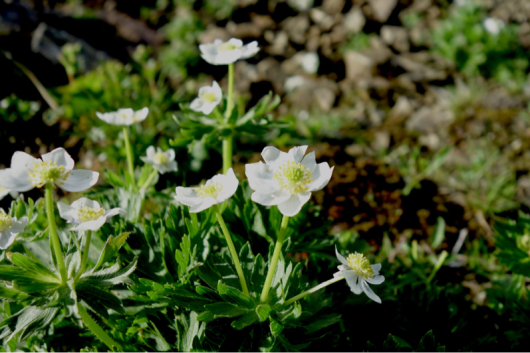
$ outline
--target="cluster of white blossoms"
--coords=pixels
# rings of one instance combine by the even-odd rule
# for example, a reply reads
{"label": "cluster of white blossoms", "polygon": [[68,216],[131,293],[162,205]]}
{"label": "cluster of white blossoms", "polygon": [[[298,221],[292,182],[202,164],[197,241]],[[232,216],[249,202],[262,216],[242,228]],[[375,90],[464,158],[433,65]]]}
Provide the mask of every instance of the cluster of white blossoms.
{"label": "cluster of white blossoms", "polygon": [[15,152],[12,158],[10,167],[0,171],[0,186],[18,192],[26,192],[36,187],[40,188],[46,184],[51,183],[69,192],[78,192],[86,190],[95,184],[99,178],[99,173],[88,170],[73,170],[75,163],[68,153],[62,148],[58,148],[41,156],[43,160],[35,158],[28,154],[23,152]]}
{"label": "cluster of white blossoms", "polygon": [[57,205],[61,218],[65,219],[69,223],[73,223],[75,226],[71,228],[71,230],[80,231],[95,231],[102,227],[104,223],[108,221],[110,217],[120,214],[127,213],[122,208],[115,208],[108,210],[103,209],[98,202],[88,199],[83,197],[73,202],[70,206],[58,201]]}
{"label": "cluster of white blossoms", "polygon": [[199,45],[199,49],[201,53],[201,56],[204,60],[213,65],[228,65],[233,63],[240,59],[246,59],[251,57],[260,51],[257,41],[254,41],[244,46],[240,39],[232,38],[224,43],[221,39],[217,39],[212,43]]}
{"label": "cluster of white blossoms", "polygon": [[147,148],[145,157],[143,156],[139,158],[147,164],[151,164],[155,170],[162,174],[172,171],[178,171],[177,163],[175,160],[175,151],[172,149],[165,151],[158,147],[157,146],[156,151],[154,145]]}
{"label": "cluster of white blossoms", "polygon": [[121,108],[114,112],[102,113],[96,112],[97,117],[103,121],[107,122],[108,124],[120,126],[127,126],[144,121],[149,113],[149,109],[146,107],[142,109],[137,111],[130,108]]}
{"label": "cluster of white blossoms", "polygon": [[22,232],[26,226],[28,222],[28,217],[23,217],[18,221],[16,217],[12,217],[8,214],[0,207],[0,249],[5,250],[14,242],[16,235]]}
{"label": "cluster of white blossoms", "polygon": [[200,88],[198,93],[198,97],[191,102],[190,107],[193,110],[207,115],[210,114],[221,101],[222,99],[222,92],[219,84],[214,80],[212,86],[205,86]]}
{"label": "cluster of white blossoms", "polygon": [[348,258],[343,257],[336,248],[336,255],[338,259],[342,264],[338,266],[339,272],[334,273],[334,278],[345,278],[349,286],[353,293],[358,294],[364,292],[369,298],[378,303],[381,303],[381,300],[368,285],[368,283],[376,285],[381,284],[385,280],[384,276],[378,274],[381,268],[381,264],[370,265],[369,260],[362,254],[356,252],[353,254],[349,254]]}

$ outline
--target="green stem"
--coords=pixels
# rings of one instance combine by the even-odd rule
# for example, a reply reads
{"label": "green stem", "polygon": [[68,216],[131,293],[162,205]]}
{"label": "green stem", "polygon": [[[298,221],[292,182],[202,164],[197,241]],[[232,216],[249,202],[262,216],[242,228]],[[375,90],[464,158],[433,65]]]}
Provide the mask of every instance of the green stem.
{"label": "green stem", "polygon": [[232,164],[233,144],[233,139],[231,135],[223,138],[222,144],[223,166],[223,174],[226,174],[229,169],[232,168]]}
{"label": "green stem", "polygon": [[234,63],[230,63],[228,67],[228,93],[227,102],[226,117],[225,117],[227,122],[228,121],[232,113],[234,103],[233,102],[234,80]]}
{"label": "green stem", "polygon": [[232,259],[233,259],[244,294],[249,295],[249,293],[245,278],[240,264],[238,256],[230,235],[217,205],[214,205],[214,210],[228,245],[231,255]]}
{"label": "green stem", "polygon": [[79,303],[77,303],[77,308],[83,322],[93,334],[95,334],[101,341],[107,345],[110,350],[115,349],[112,347],[116,347],[121,351],[121,347],[101,328],[92,318],[87,312],[85,308]]}
{"label": "green stem", "polygon": [[129,173],[131,177],[134,187],[135,189],[136,187],[134,172],[133,153],[131,144],[130,143],[128,128],[127,126],[124,126],[123,129],[125,143],[127,159]]}
{"label": "green stem", "polygon": [[430,275],[427,280],[427,283],[430,283],[432,281],[436,274],[439,269],[440,269],[448,255],[448,252],[444,250],[440,255]]}
{"label": "green stem", "polygon": [[268,299],[269,292],[276,269],[285,237],[286,232],[289,219],[289,217],[284,215],[281,224],[280,229],[271,261],[269,269],[263,289],[260,298],[261,303],[267,303]]}
{"label": "green stem", "polygon": [[88,259],[88,255],[91,242],[91,235],[92,233],[89,229],[85,234],[85,246],[81,261],[81,265],[79,271],[76,276],[74,282],[78,282],[77,281],[84,272]]}
{"label": "green stem", "polygon": [[154,169],[143,184],[142,184],[141,188],[147,188],[151,183],[155,176],[157,175],[158,171],[155,169]]}
{"label": "green stem", "polygon": [[199,224],[197,214],[195,213],[191,213],[190,211],[190,216],[192,220],[192,221],[199,229]]}
{"label": "green stem", "polygon": [[67,280],[67,273],[66,268],[64,262],[61,244],[58,236],[56,223],[55,219],[53,197],[53,184],[48,182],[45,186],[45,192],[46,206],[48,222],[48,227],[51,240],[57,263],[63,285]]}
{"label": "green stem", "polygon": [[338,278],[334,278],[330,280],[324,282],[300,294],[299,294],[292,298],[288,300],[283,304],[287,305],[291,305],[290,304],[303,298],[308,295],[313,293],[329,285],[344,279],[344,277],[340,277]]}

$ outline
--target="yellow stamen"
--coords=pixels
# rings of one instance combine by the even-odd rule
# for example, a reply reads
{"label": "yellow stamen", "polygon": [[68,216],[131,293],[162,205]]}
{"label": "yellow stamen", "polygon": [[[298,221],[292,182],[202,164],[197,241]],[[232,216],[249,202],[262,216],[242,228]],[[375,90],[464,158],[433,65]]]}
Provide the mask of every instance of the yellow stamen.
{"label": "yellow stamen", "polygon": [[201,198],[211,197],[215,199],[222,190],[223,188],[222,184],[215,182],[208,181],[206,184],[198,188],[197,193],[197,195]]}
{"label": "yellow stamen", "polygon": [[39,161],[34,164],[32,170],[28,172],[29,176],[29,180],[33,183],[33,185],[40,188],[41,187],[48,183],[54,183],[62,185],[69,175],[71,171],[66,171],[64,166],[58,166],[57,162],[47,161],[49,162]]}
{"label": "yellow stamen", "polygon": [[211,103],[215,102],[217,97],[216,97],[215,93],[211,92],[206,92],[208,93],[204,93],[201,98],[202,98],[202,101],[206,103]]}
{"label": "yellow stamen", "polygon": [[78,210],[78,218],[80,222],[86,222],[96,220],[102,216],[104,215],[104,209],[102,208],[97,209],[95,208],[88,207],[84,207]]}
{"label": "yellow stamen", "polygon": [[0,231],[4,231],[11,227],[13,223],[12,217],[8,214],[6,214],[1,208],[0,211]]}
{"label": "yellow stamen", "polygon": [[219,52],[223,52],[232,51],[237,49],[241,49],[241,46],[237,46],[228,41],[226,42],[225,42],[220,45],[219,44],[218,50]]}
{"label": "yellow stamen", "polygon": [[300,163],[296,163],[292,161],[289,161],[280,166],[274,174],[274,177],[278,182],[281,188],[288,190],[292,195],[308,190],[307,184],[309,184],[314,181],[308,167]]}
{"label": "yellow stamen", "polygon": [[350,254],[347,259],[348,264],[351,268],[353,270],[360,276],[366,278],[370,278],[373,276],[374,272],[370,265],[369,260],[362,254],[354,253],[356,254]]}
{"label": "yellow stamen", "polygon": [[153,161],[156,162],[154,163],[159,165],[166,164],[168,161],[168,156],[163,152],[158,152],[153,156]]}

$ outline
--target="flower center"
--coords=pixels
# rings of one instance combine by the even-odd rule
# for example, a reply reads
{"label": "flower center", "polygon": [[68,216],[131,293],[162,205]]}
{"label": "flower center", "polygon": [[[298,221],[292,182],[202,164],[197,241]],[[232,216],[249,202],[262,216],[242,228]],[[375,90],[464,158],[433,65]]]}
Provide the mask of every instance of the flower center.
{"label": "flower center", "polygon": [[211,197],[215,199],[217,198],[218,194],[222,191],[223,187],[220,183],[216,182],[207,182],[206,184],[198,188],[197,192],[196,190],[198,196],[203,199],[207,197]]}
{"label": "flower center", "polygon": [[292,161],[289,161],[280,166],[276,172],[274,173],[274,177],[278,182],[281,188],[288,190],[292,195],[308,190],[306,185],[315,180],[310,177],[313,177],[307,166],[305,166],[300,163],[296,163]]}
{"label": "flower center", "polygon": [[225,42],[220,45],[219,44],[218,51],[221,52],[225,52],[232,51],[237,49],[241,49],[241,47],[233,44],[228,41],[226,42]]}
{"label": "flower center", "polygon": [[43,162],[39,161],[33,165],[33,169],[29,172],[29,179],[33,184],[35,186],[39,188],[48,183],[56,183],[62,185],[64,181],[69,177],[70,171],[66,171],[64,166],[58,166],[56,162],[49,161],[47,162]]}
{"label": "flower center", "polygon": [[7,214],[2,210],[0,210],[0,231],[4,231],[11,227],[13,222],[12,217],[8,214]]}
{"label": "flower center", "polygon": [[215,94],[216,93],[211,92],[207,92],[202,95],[202,101],[206,103],[211,103],[215,102],[216,98],[217,98]]}
{"label": "flower center", "polygon": [[155,164],[162,165],[160,164],[165,164],[168,162],[168,158],[166,154],[163,152],[157,152],[153,157],[153,162],[154,160]]}
{"label": "flower center", "polygon": [[96,220],[102,216],[104,215],[104,209],[102,208],[97,209],[95,208],[88,207],[84,207],[78,210],[78,218],[80,222],[86,222]]}
{"label": "flower center", "polygon": [[347,260],[348,264],[351,268],[353,270],[360,276],[366,278],[371,278],[374,272],[370,265],[369,260],[362,254],[354,253],[356,254],[349,254]]}

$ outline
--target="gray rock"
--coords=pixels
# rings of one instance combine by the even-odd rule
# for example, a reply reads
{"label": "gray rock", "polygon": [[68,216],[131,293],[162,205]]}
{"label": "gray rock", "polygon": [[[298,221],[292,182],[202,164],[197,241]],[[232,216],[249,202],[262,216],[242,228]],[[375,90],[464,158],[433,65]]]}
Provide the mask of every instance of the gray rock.
{"label": "gray rock", "polygon": [[346,79],[351,81],[355,81],[362,78],[370,78],[372,74],[372,69],[375,63],[371,58],[359,52],[353,51],[347,51],[344,55],[344,60],[346,71]]}
{"label": "gray rock", "polygon": [[389,133],[385,131],[379,131],[375,133],[374,138],[371,144],[371,148],[376,151],[383,151],[388,149],[390,145],[391,139],[391,137]]}
{"label": "gray rock", "polygon": [[348,34],[354,34],[360,32],[363,28],[366,22],[366,20],[362,10],[359,6],[354,6],[343,18],[342,22],[342,26]]}
{"label": "gray rock", "polygon": [[399,96],[395,104],[392,108],[389,114],[389,121],[396,123],[402,122],[412,114],[414,110],[414,108],[412,104],[408,98],[404,96]]}
{"label": "gray rock", "polygon": [[324,0],[322,4],[322,9],[327,13],[331,15],[333,15],[337,14],[341,12],[345,5],[345,0]]}
{"label": "gray rock", "polygon": [[306,40],[306,36],[305,35],[310,25],[309,18],[305,15],[297,15],[299,16],[289,18],[283,22],[283,28],[287,33],[289,37],[294,43],[301,44],[305,44]]}
{"label": "gray rock", "polygon": [[329,112],[333,106],[335,101],[336,96],[334,91],[331,89],[327,87],[317,87],[313,92],[313,96],[319,107],[323,112]]}
{"label": "gray rock", "polygon": [[431,133],[439,133],[444,130],[454,121],[455,117],[451,109],[444,106],[436,105],[430,107],[426,106],[422,107],[410,116],[407,120],[405,124],[406,129],[410,131],[415,131],[426,134]]}
{"label": "gray rock", "polygon": [[381,37],[385,43],[391,46],[397,50],[401,52],[408,52],[410,49],[410,45],[408,36],[407,29],[397,26],[383,26],[381,29]]}
{"label": "gray rock", "polygon": [[289,38],[286,32],[284,31],[280,31],[275,35],[271,45],[268,50],[270,54],[275,55],[283,55],[288,44]]}
{"label": "gray rock", "polygon": [[397,4],[397,0],[369,0],[368,3],[375,19],[379,22],[383,23],[387,21],[390,15],[396,6]]}

